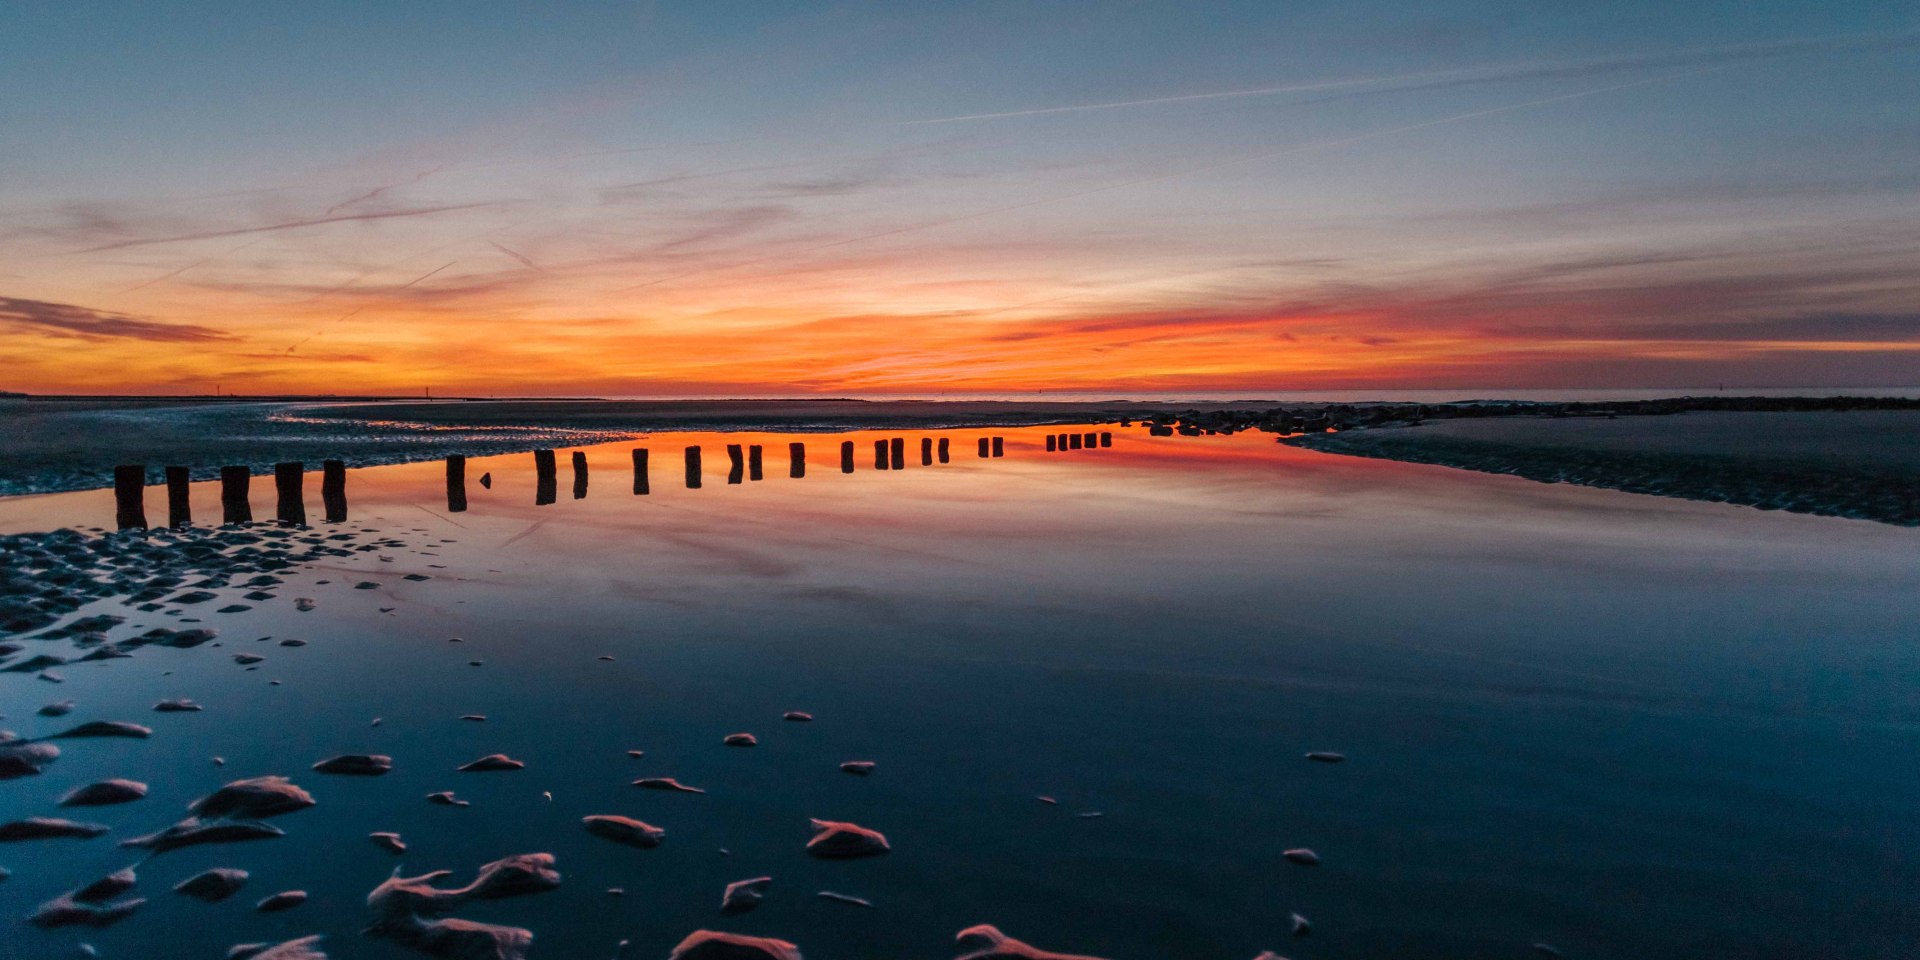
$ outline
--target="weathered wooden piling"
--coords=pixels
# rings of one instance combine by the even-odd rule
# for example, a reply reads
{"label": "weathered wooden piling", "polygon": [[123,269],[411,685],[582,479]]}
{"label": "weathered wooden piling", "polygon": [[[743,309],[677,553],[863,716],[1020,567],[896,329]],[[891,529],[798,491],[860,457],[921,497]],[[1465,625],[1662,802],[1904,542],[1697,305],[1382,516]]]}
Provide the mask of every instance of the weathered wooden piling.
{"label": "weathered wooden piling", "polygon": [[763,479],[763,446],[757,445],[749,445],[748,452],[748,473],[750,481],[759,481]]}
{"label": "weathered wooden piling", "polygon": [[854,441],[842,441],[841,446],[841,470],[844,475],[854,472]]}
{"label": "weathered wooden piling", "polygon": [[1084,435],[1084,446],[1088,448],[1093,448],[1097,446],[1097,434],[1093,432],[1089,432]]}
{"label": "weathered wooden piling", "polygon": [[537,474],[535,506],[542,506],[551,505],[557,502],[557,476],[551,473]]}
{"label": "weathered wooden piling", "polygon": [[1004,457],[1004,437],[996,436],[991,439],[991,455],[994,457]]}
{"label": "weathered wooden piling", "polygon": [[1057,448],[1057,436],[1053,435],[1047,435],[1045,443],[1045,450],[1048,452],[1055,452]]}
{"label": "weathered wooden piling", "polygon": [[685,449],[685,477],[686,487],[690,489],[698,489],[701,485],[701,451],[699,446],[690,446]]}
{"label": "weathered wooden piling", "polygon": [[944,463],[949,463],[949,442],[950,438],[944,437],[939,439],[937,447],[937,454],[939,462]]}
{"label": "weathered wooden piling", "polygon": [[168,493],[168,525],[174,527],[183,527],[191,525],[190,486],[190,470],[184,466],[165,466],[164,475]]}
{"label": "weathered wooden piling", "polygon": [[875,451],[875,459],[874,468],[878,470],[889,470],[890,458],[887,441],[883,439],[876,439],[874,443]]}
{"label": "weathered wooden piling", "polygon": [[277,498],[276,520],[283,525],[300,526],[307,525],[303,497],[304,463],[296,461],[276,463],[274,469]]}
{"label": "weathered wooden piling", "polygon": [[1111,432],[1102,431],[1099,435],[1099,446],[1105,448],[1111,448],[1113,436]]}
{"label": "weathered wooden piling", "polygon": [[1070,434],[1067,438],[1069,449],[1082,449],[1082,437],[1078,434]]}
{"label": "weathered wooden piling", "polygon": [[806,470],[805,445],[801,442],[790,442],[789,446],[790,456],[790,478],[804,478]]}
{"label": "weathered wooden piling", "polygon": [[466,458],[462,455],[449,455],[446,459],[446,487],[448,510],[455,513],[466,511],[468,506],[465,486]]}
{"label": "weathered wooden piling", "polygon": [[742,482],[744,475],[744,463],[742,446],[738,444],[727,444],[726,449],[730,464],[727,480],[727,484],[738,484]]}
{"label": "weathered wooden piling", "polygon": [[900,437],[890,438],[889,444],[891,468],[895,470],[903,470],[905,465],[904,456],[904,438]]}
{"label": "weathered wooden piling", "polygon": [[990,456],[990,440],[985,437],[978,438],[978,456],[981,458],[986,458]]}
{"label": "weathered wooden piling", "polygon": [[650,493],[649,467],[649,451],[645,448],[636,448],[632,450],[633,474],[633,494],[638,495],[646,495]]}
{"label": "weathered wooden piling", "polygon": [[555,453],[552,449],[538,449],[533,451],[537,476],[555,477],[557,472]]}
{"label": "weathered wooden piling", "polygon": [[148,526],[144,509],[145,465],[135,464],[131,465],[118,465],[114,467],[114,483],[116,502],[116,523],[120,529],[143,528]]}
{"label": "weathered wooden piling", "polygon": [[921,462],[923,466],[932,464],[933,460],[932,448],[933,444],[932,438],[924,437],[920,441]]}
{"label": "weathered wooden piling", "polygon": [[572,451],[571,460],[573,475],[573,499],[585,499],[588,490],[589,474],[586,454],[582,451]]}
{"label": "weathered wooden piling", "polygon": [[221,467],[220,472],[223,513],[223,523],[249,523],[253,520],[249,498],[250,474],[249,468],[243,465],[230,465]]}
{"label": "weathered wooden piling", "polygon": [[347,503],[345,491],[346,470],[344,461],[337,459],[323,460],[322,496],[326,523],[338,523],[347,521]]}

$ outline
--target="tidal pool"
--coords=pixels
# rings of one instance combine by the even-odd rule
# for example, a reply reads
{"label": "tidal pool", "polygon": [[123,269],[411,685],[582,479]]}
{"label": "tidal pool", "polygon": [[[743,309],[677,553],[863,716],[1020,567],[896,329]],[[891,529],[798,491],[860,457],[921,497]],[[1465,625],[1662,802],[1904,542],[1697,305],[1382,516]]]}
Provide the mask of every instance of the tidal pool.
{"label": "tidal pool", "polygon": [[[206,958],[234,944],[320,934],[331,957],[419,956],[362,934],[368,893],[393,873],[450,869],[452,886],[509,854],[551,852],[564,881],[553,892],[467,904],[459,917],[532,929],[536,958],[660,957],[697,928],[790,939],[814,960],[954,957],[953,934],[983,922],[1045,949],[1123,959],[1539,957],[1538,943],[1575,958],[1912,956],[1920,927],[1920,533],[1882,525],[1673,500],[1291,449],[1262,434],[1168,438],[1108,425],[916,434],[664,434],[588,449],[584,490],[561,451],[555,491],[542,491],[529,454],[467,460],[464,511],[452,513],[441,462],[350,470],[347,520],[328,524],[315,472],[305,486],[313,531],[403,542],[284,570],[270,600],[242,601],[241,577],[210,602],[145,611],[104,599],[78,612],[126,615],[109,640],[159,627],[216,626],[219,643],[60,666],[61,684],[0,672],[0,725],[32,739],[96,719],[149,725],[152,737],[67,739],[44,773],[0,782],[0,822],[56,815],[111,826],[103,837],[0,843],[0,956]],[[271,820],[285,837],[155,854],[115,846],[186,817],[188,804],[232,779],[291,776],[318,804]],[[147,904],[114,926],[41,930],[25,919],[39,904],[132,864]],[[0,499],[0,533],[112,524],[112,491]],[[846,861],[809,856],[810,818],[856,823],[885,833],[891,853]],[[112,777],[148,783],[146,798],[109,807],[59,808],[68,790]],[[243,891],[211,905],[170,887],[213,866],[249,870]],[[666,830],[657,848],[618,843],[582,827],[590,815],[628,816]],[[391,773],[348,777],[309,769],[335,754],[390,755]],[[727,443],[764,448],[763,479],[728,483]],[[751,912],[720,912],[728,883],[773,877]],[[1113,446],[1047,451],[1049,434],[1111,430]],[[193,511],[203,527],[220,521],[219,484],[194,484]],[[875,440],[905,437],[903,469],[875,470]],[[256,912],[258,899],[297,888],[308,900],[282,912]],[[273,518],[273,478],[253,478],[254,516]],[[525,768],[461,773],[456,767],[498,752]],[[920,437],[950,438],[950,462],[921,462]],[[648,493],[633,492],[632,448],[650,451]],[[701,486],[686,486],[682,449],[702,447]],[[70,640],[17,639],[25,655],[69,651]],[[673,777],[704,795],[635,788],[650,777]],[[789,476],[790,442],[806,443],[805,477]],[[200,712],[153,712],[170,697],[197,701]],[[984,436],[1004,436],[1004,457],[977,455]],[[375,845],[372,832],[399,833],[404,854]],[[153,487],[147,515],[165,520],[165,489]],[[1282,856],[1297,847],[1318,852],[1316,867]],[[855,470],[841,473],[841,442],[853,442]],[[428,803],[450,790],[469,807]]]}

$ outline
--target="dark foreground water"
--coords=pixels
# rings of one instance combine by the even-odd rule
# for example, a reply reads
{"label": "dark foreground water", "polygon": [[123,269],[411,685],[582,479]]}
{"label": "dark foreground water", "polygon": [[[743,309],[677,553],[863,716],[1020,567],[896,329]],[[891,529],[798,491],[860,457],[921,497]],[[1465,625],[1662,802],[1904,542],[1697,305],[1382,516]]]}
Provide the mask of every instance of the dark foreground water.
{"label": "dark foreground water", "polygon": [[[393,871],[452,870],[451,886],[510,853],[552,852],[565,881],[555,891],[468,905],[459,916],[534,930],[532,958],[661,958],[696,928],[787,938],[814,960],[953,958],[959,929],[988,922],[1041,948],[1127,960],[1155,958],[1527,958],[1540,942],[1574,958],[1908,957],[1920,942],[1920,539],[1912,530],[1587,489],[1290,449],[1263,435],[1159,439],[1117,428],[1113,448],[1045,452],[1046,429],[1008,430],[1005,458],[976,457],[977,431],[955,431],[950,464],[922,465],[911,434],[904,471],[874,471],[871,434],[855,434],[857,471],[840,473],[837,436],[679,434],[587,450],[592,473],[580,500],[562,451],[556,502],[542,506],[529,455],[469,461],[466,512],[450,513],[440,463],[351,472],[349,521],[327,525],[313,475],[307,509],[318,533],[372,529],[406,542],[296,568],[245,612],[213,613],[251,588],[145,613],[111,600],[81,610],[128,615],[109,640],[194,618],[219,629],[218,643],[57,667],[64,683],[0,672],[0,724],[30,738],[102,718],[150,725],[151,739],[68,739],[43,774],[0,782],[0,822],[44,814],[110,825],[104,837],[0,843],[0,956],[184,958],[221,957],[230,944],[321,934],[332,957],[418,956],[361,934],[367,894]],[[287,774],[319,803],[274,820],[286,837],[141,856],[115,844],[185,817],[185,804],[232,779]],[[147,904],[113,927],[41,930],[25,921],[39,903],[133,863]],[[110,492],[0,500],[0,533],[104,523],[114,515]],[[886,833],[892,853],[850,862],[810,858],[808,817],[856,822]],[[632,815],[667,830],[658,849],[621,847],[581,828],[590,814]],[[112,776],[148,782],[146,799],[94,809],[55,806],[70,788]],[[214,865],[251,871],[245,890],[211,906],[169,888]],[[394,769],[378,778],[325,775],[308,767],[340,752],[390,754]],[[765,480],[728,484],[725,442],[765,445]],[[725,884],[764,874],[775,879],[757,911],[722,915]],[[651,492],[634,495],[628,449],[652,449]],[[518,771],[461,773],[456,766],[495,752],[526,762]],[[311,899],[286,913],[255,913],[255,900],[291,888]],[[684,487],[681,448],[705,448],[703,487]],[[630,781],[672,776],[706,794],[656,793]],[[787,441],[808,443],[807,477],[788,477]],[[399,857],[368,841],[370,831],[399,831],[409,848]],[[196,515],[217,521],[217,490],[196,484]],[[272,516],[271,478],[255,478],[255,514]],[[196,699],[199,713],[151,713],[167,697]],[[822,889],[872,900],[872,910],[816,897]],[[428,804],[443,789],[471,802],[465,809]],[[877,762],[869,778],[838,770],[849,759]],[[42,703],[72,699],[70,715],[39,717]],[[1340,765],[1304,760],[1315,749],[1346,753]],[[1316,850],[1318,867],[1288,862],[1292,848]],[[756,733],[756,748],[722,746],[734,732]],[[71,645],[28,638],[23,656]]]}

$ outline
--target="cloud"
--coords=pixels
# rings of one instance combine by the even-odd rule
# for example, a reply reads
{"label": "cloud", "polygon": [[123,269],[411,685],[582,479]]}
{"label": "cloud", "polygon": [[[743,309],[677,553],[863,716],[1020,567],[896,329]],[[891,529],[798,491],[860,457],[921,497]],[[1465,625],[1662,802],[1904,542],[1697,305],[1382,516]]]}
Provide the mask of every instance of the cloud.
{"label": "cloud", "polygon": [[295,229],[341,222],[367,221],[420,216],[492,207],[502,205],[502,201],[411,208],[380,212],[326,216],[288,221],[260,226],[188,233],[170,236],[119,241],[83,249],[75,253],[90,253],[144,246]]}
{"label": "cloud", "polygon": [[81,306],[20,298],[0,297],[0,327],[90,340],[125,339],[173,343],[222,341],[232,339],[231,335],[212,328],[190,324],[171,323],[97,310]]}

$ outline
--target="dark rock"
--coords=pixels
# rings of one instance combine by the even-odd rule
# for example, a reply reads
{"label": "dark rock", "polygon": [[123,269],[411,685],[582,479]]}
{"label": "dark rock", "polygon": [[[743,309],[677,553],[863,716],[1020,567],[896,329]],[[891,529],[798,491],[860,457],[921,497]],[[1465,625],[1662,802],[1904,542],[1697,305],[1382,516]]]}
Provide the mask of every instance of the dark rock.
{"label": "dark rock", "polygon": [[680,792],[704,794],[705,790],[685,785],[670,777],[663,778],[644,778],[635,780],[632,785],[640,788],[672,792]]}
{"label": "dark rock", "polygon": [[618,815],[591,815],[583,818],[582,823],[590,833],[631,846],[646,848],[657,847],[663,842],[666,832],[662,829],[638,820]]}
{"label": "dark rock", "polygon": [[391,757],[384,755],[340,755],[318,762],[311,768],[319,772],[346,775],[380,775],[389,772],[392,767]]}
{"label": "dark rock", "polygon": [[218,902],[234,894],[246,884],[250,876],[247,871],[233,868],[213,868],[198,874],[180,883],[173,888],[175,892],[194,897],[207,902]]}
{"label": "dark rock", "polygon": [[203,708],[193,700],[180,698],[174,699],[165,699],[156,703],[152,709],[157,712],[198,712]]}
{"label": "dark rock", "polygon": [[95,806],[125,803],[140,799],[147,795],[148,789],[146,784],[126,779],[110,779],[78,787],[67,793],[59,802],[59,806]]}
{"label": "dark rock", "polygon": [[800,711],[788,711],[783,715],[783,719],[796,722],[810,722],[814,720],[813,715]]}
{"label": "dark rock", "polygon": [[669,960],[802,960],[801,953],[795,945],[785,941],[704,930],[698,930],[681,941],[671,952]]}
{"label": "dark rock", "polygon": [[1063,954],[1039,949],[1007,936],[993,925],[980,925],[960,931],[955,940],[964,952],[955,960],[1101,960],[1090,956]]}
{"label": "dark rock", "polygon": [[279,912],[291,909],[304,903],[308,898],[307,892],[300,890],[290,890],[271,895],[256,903],[255,910],[262,913]]}
{"label": "dark rock", "polygon": [[848,761],[840,764],[840,769],[846,773],[862,776],[870,775],[876,767],[875,761]]}
{"label": "dark rock", "polygon": [[809,822],[816,833],[807,845],[807,851],[817,857],[835,859],[854,858],[889,853],[890,847],[884,834],[852,823],[813,819]]}
{"label": "dark rock", "polygon": [[71,712],[75,706],[74,701],[69,700],[49,703],[43,706],[37,711],[40,716],[49,717],[58,717],[63,716]]}
{"label": "dark rock", "polygon": [[407,847],[400,834],[391,832],[376,832],[369,835],[372,842],[377,846],[396,854],[401,854],[405,852]]}
{"label": "dark rock", "polygon": [[92,838],[108,832],[109,828],[103,825],[77,822],[58,818],[30,817],[0,825],[0,842],[13,842],[30,840],[60,838]]}
{"label": "dark rock", "polygon": [[238,842],[284,837],[284,832],[269,824],[246,821],[203,821],[196,818],[189,818],[153,834],[123,841],[120,846],[150,849],[157,853],[199,844]]}
{"label": "dark rock", "polygon": [[817,891],[816,898],[871,909],[875,905],[870,901],[862,898],[830,891]]}
{"label": "dark rock", "polygon": [[751,747],[757,745],[757,739],[751,733],[734,733],[723,738],[723,745],[738,747]]}
{"label": "dark rock", "polygon": [[723,913],[734,914],[750,910],[762,903],[767,888],[772,882],[772,877],[758,877],[734,882],[727,886],[723,894],[722,909]]}
{"label": "dark rock", "polygon": [[272,945],[259,943],[237,945],[229,950],[226,960],[327,960],[327,956],[317,948],[322,935],[312,935],[298,939]]}
{"label": "dark rock", "polygon": [[460,772],[480,772],[521,770],[526,765],[503,754],[492,754],[474,760],[457,768]]}
{"label": "dark rock", "polygon": [[200,817],[221,818],[263,819],[297,811],[315,805],[315,801],[308,792],[281,776],[263,776],[230,782],[213,793],[190,804],[189,811]]}
{"label": "dark rock", "polygon": [[1313,850],[1305,848],[1296,848],[1283,851],[1282,856],[1294,863],[1309,866],[1314,866],[1320,864],[1320,858]]}
{"label": "dark rock", "polygon": [[72,898],[77,901],[97,905],[112,899],[134,888],[138,881],[133,869],[128,867],[102,878],[71,894]]}
{"label": "dark rock", "polygon": [[1319,751],[1305,753],[1305,757],[1310,760],[1326,763],[1338,763],[1343,762],[1346,758],[1343,754],[1335,752]]}
{"label": "dark rock", "polygon": [[428,802],[440,805],[459,807],[466,807],[470,805],[468,801],[457,799],[451,791],[443,791],[430,794],[426,798]]}

